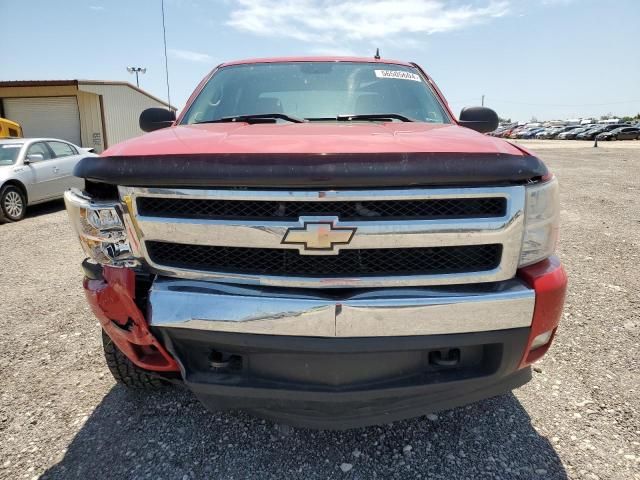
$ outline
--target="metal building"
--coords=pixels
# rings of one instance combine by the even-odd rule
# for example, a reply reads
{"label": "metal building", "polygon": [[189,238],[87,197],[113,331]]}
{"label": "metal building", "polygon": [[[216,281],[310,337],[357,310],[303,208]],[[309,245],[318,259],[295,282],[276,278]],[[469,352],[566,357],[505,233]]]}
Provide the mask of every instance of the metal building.
{"label": "metal building", "polygon": [[160,107],[169,108],[168,104],[141,89],[126,82],[112,81],[68,80],[45,80],[41,81],[0,81],[0,116],[21,123],[25,137],[48,137],[65,139],[83,147],[93,147],[99,153],[109,146],[144,133],[139,127],[138,120],[141,111],[150,107]]}

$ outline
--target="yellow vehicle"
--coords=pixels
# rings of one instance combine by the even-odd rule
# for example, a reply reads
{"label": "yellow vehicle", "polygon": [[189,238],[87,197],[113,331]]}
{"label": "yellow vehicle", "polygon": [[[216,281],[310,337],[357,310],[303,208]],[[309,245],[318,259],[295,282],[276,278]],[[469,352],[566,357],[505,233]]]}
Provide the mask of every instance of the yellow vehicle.
{"label": "yellow vehicle", "polygon": [[22,128],[19,123],[0,117],[0,138],[4,138],[13,137],[19,138],[23,137],[23,133]]}

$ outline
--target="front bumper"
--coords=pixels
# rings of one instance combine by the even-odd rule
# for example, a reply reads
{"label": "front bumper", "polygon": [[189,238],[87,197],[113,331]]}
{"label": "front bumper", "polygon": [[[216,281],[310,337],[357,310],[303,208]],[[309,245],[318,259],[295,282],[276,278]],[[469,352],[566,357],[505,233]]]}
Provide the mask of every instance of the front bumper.
{"label": "front bumper", "polygon": [[530,368],[517,369],[527,341],[528,328],[476,333],[409,337],[325,338],[222,333],[199,330],[160,328],[155,330],[168,350],[179,360],[185,384],[210,410],[242,409],[261,417],[301,427],[328,429],[343,429],[385,423],[454,407],[508,392],[530,380]]}
{"label": "front bumper", "polygon": [[325,292],[290,289],[228,285],[214,282],[157,278],[151,288],[149,321],[151,326],[160,329],[187,329],[205,331],[287,336],[318,337],[386,337],[467,333],[530,327],[535,301],[535,291],[518,278],[502,282],[455,287],[394,288],[330,292]]}
{"label": "front bumper", "polygon": [[215,408],[243,408],[262,416],[292,424],[320,428],[347,428],[401,419],[467,403],[509,391],[530,379],[529,364],[544,355],[550,344],[531,350],[532,339],[544,332],[555,332],[561,313],[567,278],[557,259],[553,258],[520,270],[518,278],[503,282],[455,287],[325,291],[233,286],[210,282],[157,278],[150,289],[147,314],[143,316],[133,279],[122,274],[131,270],[105,267],[104,280],[85,281],[87,295],[109,336],[126,353],[120,342],[136,340],[126,330],[140,329],[138,337],[153,340],[152,349],[130,359],[142,368],[159,371],[157,353],[176,362],[163,367],[165,372],[178,369],[185,382],[206,405]]}

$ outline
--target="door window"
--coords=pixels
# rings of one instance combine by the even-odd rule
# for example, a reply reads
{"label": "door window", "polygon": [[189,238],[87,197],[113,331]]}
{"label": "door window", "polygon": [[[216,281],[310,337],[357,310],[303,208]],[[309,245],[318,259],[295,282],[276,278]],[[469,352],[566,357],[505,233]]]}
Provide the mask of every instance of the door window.
{"label": "door window", "polygon": [[51,152],[44,142],[39,142],[31,145],[27,151],[27,155],[36,154],[41,154],[44,160],[48,160],[52,158]]}
{"label": "door window", "polygon": [[49,146],[52,150],[57,158],[63,157],[70,156],[77,154],[71,145],[67,144],[68,143],[51,141],[47,142]]}

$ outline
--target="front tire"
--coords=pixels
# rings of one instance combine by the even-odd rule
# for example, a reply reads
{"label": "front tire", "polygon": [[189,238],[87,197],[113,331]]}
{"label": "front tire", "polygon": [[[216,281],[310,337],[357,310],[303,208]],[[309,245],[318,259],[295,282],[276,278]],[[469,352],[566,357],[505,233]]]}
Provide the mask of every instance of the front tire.
{"label": "front tire", "polygon": [[107,334],[102,329],[102,340],[104,353],[107,365],[112,375],[117,382],[129,388],[147,390],[156,390],[167,385],[169,383],[153,376],[148,372],[138,367],[125,356],[118,348]]}
{"label": "front tire", "polygon": [[0,191],[0,211],[2,219],[12,222],[15,222],[23,219],[26,213],[26,198],[21,189],[13,185],[5,185]]}

